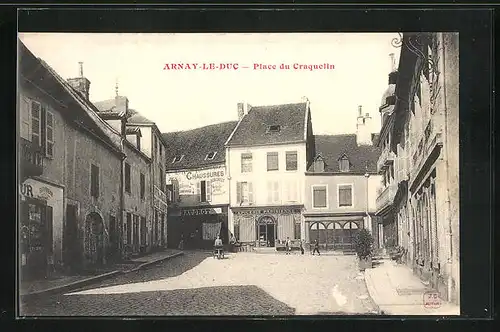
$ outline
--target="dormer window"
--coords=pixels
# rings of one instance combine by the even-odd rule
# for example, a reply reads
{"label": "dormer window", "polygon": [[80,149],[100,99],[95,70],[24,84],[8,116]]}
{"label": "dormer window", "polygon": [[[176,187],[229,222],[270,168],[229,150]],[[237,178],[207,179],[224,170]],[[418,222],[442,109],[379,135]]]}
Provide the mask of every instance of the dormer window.
{"label": "dormer window", "polygon": [[340,172],[349,172],[350,168],[350,164],[349,160],[346,155],[343,155],[339,160],[339,168]]}
{"label": "dormer window", "polygon": [[213,160],[215,157],[217,153],[218,152],[211,152],[207,154],[205,158],[205,160]]}
{"label": "dormer window", "polygon": [[177,163],[181,161],[184,157],[184,155],[180,155],[182,156],[177,156],[173,159],[172,163]]}
{"label": "dormer window", "polygon": [[321,158],[320,156],[316,158],[313,164],[313,171],[316,172],[324,172],[325,170],[325,163],[322,157]]}
{"label": "dormer window", "polygon": [[280,132],[281,128],[281,126],[279,125],[271,125],[270,127],[269,125],[268,132]]}

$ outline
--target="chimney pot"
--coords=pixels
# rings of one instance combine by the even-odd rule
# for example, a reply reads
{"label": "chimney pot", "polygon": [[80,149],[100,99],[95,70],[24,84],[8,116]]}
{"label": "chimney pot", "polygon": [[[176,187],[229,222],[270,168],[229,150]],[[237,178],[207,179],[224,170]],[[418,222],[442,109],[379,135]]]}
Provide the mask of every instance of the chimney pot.
{"label": "chimney pot", "polygon": [[362,116],[362,106],[360,105],[359,104],[358,109],[359,116]]}

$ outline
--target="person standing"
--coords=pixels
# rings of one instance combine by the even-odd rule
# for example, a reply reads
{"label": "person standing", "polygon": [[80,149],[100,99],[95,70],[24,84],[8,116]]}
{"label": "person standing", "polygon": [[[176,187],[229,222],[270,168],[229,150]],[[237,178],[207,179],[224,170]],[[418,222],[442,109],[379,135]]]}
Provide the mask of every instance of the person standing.
{"label": "person standing", "polygon": [[319,255],[320,255],[319,246],[319,244],[317,238],[314,242],[314,248],[312,254],[313,255],[314,255],[316,251],[318,254]]}
{"label": "person standing", "polygon": [[300,244],[300,250],[302,255],[304,255],[304,249],[303,242],[301,239]]}
{"label": "person standing", "polygon": [[286,242],[286,253],[287,255],[290,254],[291,248],[291,242],[289,238],[290,237],[287,237]]}

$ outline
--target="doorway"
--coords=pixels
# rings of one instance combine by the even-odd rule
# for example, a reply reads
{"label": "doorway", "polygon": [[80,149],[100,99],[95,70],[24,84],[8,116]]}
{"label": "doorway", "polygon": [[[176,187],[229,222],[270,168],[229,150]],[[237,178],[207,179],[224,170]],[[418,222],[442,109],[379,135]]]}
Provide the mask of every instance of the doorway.
{"label": "doorway", "polygon": [[77,211],[77,206],[72,204],[66,204],[66,219],[64,231],[63,249],[64,255],[63,259],[65,264],[71,268],[77,267],[80,262],[79,256],[78,239]]}
{"label": "doorway", "polygon": [[267,224],[259,224],[258,227],[258,236],[259,246],[262,247],[274,247],[275,245],[275,232],[276,228],[274,223],[268,223],[270,224],[265,223]]}

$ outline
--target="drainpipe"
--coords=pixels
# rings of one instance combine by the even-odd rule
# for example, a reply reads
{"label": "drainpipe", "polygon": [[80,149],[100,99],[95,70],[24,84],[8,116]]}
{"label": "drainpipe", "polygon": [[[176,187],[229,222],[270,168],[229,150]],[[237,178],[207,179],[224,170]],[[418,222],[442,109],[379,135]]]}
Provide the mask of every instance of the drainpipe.
{"label": "drainpipe", "polygon": [[448,280],[447,284],[448,296],[448,302],[451,298],[452,286],[452,276],[453,242],[452,221],[450,217],[451,206],[449,188],[449,172],[448,139],[448,118],[446,84],[445,71],[446,73],[445,60],[445,40],[444,35],[445,34],[441,33],[441,64],[443,69],[442,82],[443,89],[444,119],[444,131],[445,129],[444,138],[444,150],[446,170],[446,202],[448,225],[448,237],[449,243],[448,262],[447,260],[448,268]]}
{"label": "drainpipe", "polygon": [[[124,250],[123,241],[123,234],[124,212],[125,208],[124,197],[124,167],[126,156],[125,154],[121,159],[120,178],[120,183],[119,187],[120,193],[120,217],[116,219],[118,219],[118,225],[115,226],[119,228],[118,235],[119,233],[119,244],[120,258],[123,258],[123,248]],[[125,151],[124,146],[124,138],[121,138],[120,142],[121,148],[123,152]]]}

